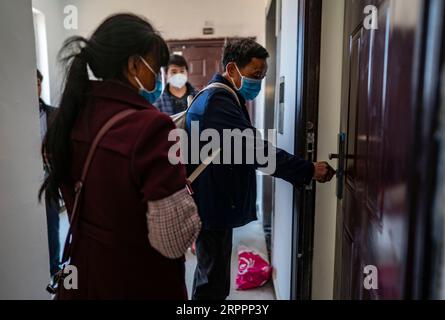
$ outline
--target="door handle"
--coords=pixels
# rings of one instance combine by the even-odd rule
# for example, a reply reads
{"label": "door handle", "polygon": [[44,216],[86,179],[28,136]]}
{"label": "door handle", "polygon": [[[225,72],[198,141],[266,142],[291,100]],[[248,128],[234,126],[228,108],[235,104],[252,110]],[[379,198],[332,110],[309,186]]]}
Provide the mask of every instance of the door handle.
{"label": "door handle", "polygon": [[[329,154],[329,160],[340,159],[341,155],[337,154]],[[354,157],[350,155],[348,155],[344,157],[346,158],[344,159],[354,159]]]}
{"label": "door handle", "polygon": [[339,200],[343,200],[344,186],[345,171],[346,161],[346,134],[342,132],[338,134],[338,153],[329,154],[329,160],[338,159],[338,167],[336,177],[337,175],[337,188],[336,193]]}

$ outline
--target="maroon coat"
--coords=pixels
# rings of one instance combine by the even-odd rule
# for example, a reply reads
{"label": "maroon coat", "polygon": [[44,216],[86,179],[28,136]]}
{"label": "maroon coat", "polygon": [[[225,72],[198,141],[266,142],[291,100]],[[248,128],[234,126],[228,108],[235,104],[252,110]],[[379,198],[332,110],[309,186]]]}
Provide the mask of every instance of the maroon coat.
{"label": "maroon coat", "polygon": [[187,299],[184,258],[173,260],[164,257],[149,245],[146,214],[148,202],[162,199],[185,187],[186,181],[185,169],[182,165],[172,166],[168,160],[168,151],[172,144],[168,139],[168,134],[174,125],[171,119],[146,102],[134,89],[127,85],[116,81],[91,82],[92,89],[86,106],[80,114],[72,132],[72,163],[70,176],[62,188],[62,194],[70,213],[74,197],[73,185],[79,178],[91,142],[104,123],[118,112],[131,108],[139,111],[123,120],[111,129],[99,145],[92,163],[86,180],[79,212],[79,231],[73,246],[72,263],[78,270],[78,290],[65,290],[61,292],[60,299]]}

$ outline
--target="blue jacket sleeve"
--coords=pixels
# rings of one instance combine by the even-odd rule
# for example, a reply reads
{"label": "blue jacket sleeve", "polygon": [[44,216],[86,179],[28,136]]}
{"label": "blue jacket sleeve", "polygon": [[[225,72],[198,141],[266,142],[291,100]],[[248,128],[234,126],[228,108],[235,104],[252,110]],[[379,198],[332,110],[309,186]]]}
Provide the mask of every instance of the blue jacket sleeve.
{"label": "blue jacket sleeve", "polygon": [[[254,164],[255,168],[260,170],[268,165],[258,159],[258,154],[260,148],[263,155],[269,155],[272,151],[276,155],[276,166],[274,172],[269,174],[275,177],[280,178],[292,184],[296,187],[301,187],[310,183],[314,174],[314,164],[273,146],[270,142],[263,140],[262,136],[255,127],[251,123],[247,111],[244,106],[240,108],[232,97],[227,92],[216,91],[209,99],[208,106],[203,117],[203,128],[209,128],[216,129],[221,135],[224,129],[239,129],[240,131],[249,130],[253,132],[252,139],[245,139],[243,142],[243,152],[249,152],[245,150],[254,150]],[[243,155],[243,161],[247,157]],[[224,147],[221,152],[224,153]]]}

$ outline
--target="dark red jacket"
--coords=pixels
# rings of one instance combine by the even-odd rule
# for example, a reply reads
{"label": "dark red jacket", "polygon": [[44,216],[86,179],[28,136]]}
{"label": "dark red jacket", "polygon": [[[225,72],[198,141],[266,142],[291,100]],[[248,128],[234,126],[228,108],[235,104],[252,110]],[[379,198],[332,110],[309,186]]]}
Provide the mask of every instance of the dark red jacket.
{"label": "dark red jacket", "polygon": [[184,166],[172,166],[168,160],[168,151],[172,144],[167,137],[174,125],[168,116],[163,114],[144,100],[131,86],[115,81],[92,82],[88,102],[79,116],[72,132],[72,163],[70,175],[62,189],[62,194],[70,213],[74,197],[73,184],[79,179],[90,144],[99,130],[107,120],[120,111],[131,108],[139,111],[116,124],[105,136],[96,152],[85,183],[80,211],[80,220],[78,236],[74,240],[72,263],[78,270],[78,290],[62,291],[60,299],[186,299],[185,274],[184,258],[173,260],[164,257],[149,245],[146,214],[148,201],[160,200],[185,187],[186,177]]}

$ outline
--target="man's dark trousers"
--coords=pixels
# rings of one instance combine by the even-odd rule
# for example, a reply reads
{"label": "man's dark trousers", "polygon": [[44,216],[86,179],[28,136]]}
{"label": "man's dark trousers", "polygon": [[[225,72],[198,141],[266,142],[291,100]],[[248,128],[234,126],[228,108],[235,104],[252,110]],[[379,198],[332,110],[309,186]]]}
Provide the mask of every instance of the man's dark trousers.
{"label": "man's dark trousers", "polygon": [[196,246],[197,266],[195,271],[193,287],[193,300],[214,300],[221,301],[226,299],[230,293],[231,283],[231,262],[233,229],[219,230],[207,230],[203,229],[200,234],[196,242]]}
{"label": "man's dark trousers", "polygon": [[46,213],[47,217],[48,239],[49,249],[50,267],[50,271],[52,277],[60,270],[60,251],[59,228],[59,220],[60,222],[59,214],[60,206],[54,201],[46,199]]}

